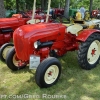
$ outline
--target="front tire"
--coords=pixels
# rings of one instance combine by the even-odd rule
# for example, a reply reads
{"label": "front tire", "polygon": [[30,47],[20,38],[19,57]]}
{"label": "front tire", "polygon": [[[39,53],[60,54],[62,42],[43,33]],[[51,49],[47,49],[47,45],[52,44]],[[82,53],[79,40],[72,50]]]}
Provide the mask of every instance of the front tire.
{"label": "front tire", "polygon": [[26,64],[21,62],[17,57],[16,55],[15,48],[13,46],[9,51],[7,55],[6,60],[7,65],[11,70],[16,71],[22,69],[26,67]]}
{"label": "front tire", "polygon": [[97,67],[95,66],[99,63],[100,53],[100,34],[96,33],[92,33],[94,34],[90,35],[86,41],[80,44],[78,52],[78,61],[81,67],[82,68],[88,70],[93,69],[91,68]]}
{"label": "front tire", "polygon": [[9,50],[11,48],[14,46],[12,43],[5,43],[5,44],[1,46],[0,51],[0,60],[3,62],[5,62],[6,57]]}
{"label": "front tire", "polygon": [[60,76],[61,72],[61,65],[58,59],[57,59],[53,57],[50,57],[46,59],[41,62],[36,71],[35,79],[38,86],[42,88],[46,88],[51,86],[55,84],[58,80]]}

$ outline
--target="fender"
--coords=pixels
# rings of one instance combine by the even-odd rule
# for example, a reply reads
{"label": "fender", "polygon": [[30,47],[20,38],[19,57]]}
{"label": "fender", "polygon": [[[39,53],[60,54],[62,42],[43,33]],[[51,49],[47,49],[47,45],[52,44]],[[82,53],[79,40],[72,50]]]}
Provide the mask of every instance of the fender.
{"label": "fender", "polygon": [[96,33],[100,33],[100,30],[94,29],[86,29],[82,30],[81,33],[80,31],[78,36],[77,36],[76,40],[80,41],[85,42],[86,40],[91,34]]}

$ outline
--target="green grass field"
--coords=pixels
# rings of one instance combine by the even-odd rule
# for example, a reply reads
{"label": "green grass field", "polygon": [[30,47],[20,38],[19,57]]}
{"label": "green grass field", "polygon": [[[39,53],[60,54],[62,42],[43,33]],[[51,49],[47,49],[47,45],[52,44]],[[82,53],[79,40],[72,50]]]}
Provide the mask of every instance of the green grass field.
{"label": "green grass field", "polygon": [[[64,57],[60,58],[59,59],[62,65],[62,73],[59,80],[56,85],[53,86],[49,88],[39,88],[35,82],[35,77],[34,79],[35,73],[35,71],[33,70],[29,70],[28,67],[26,68],[15,72],[10,70],[4,63],[0,62],[0,100],[100,100],[100,65],[99,65],[95,68],[91,70],[84,70],[79,67],[77,60],[77,53],[75,52],[68,52]],[[57,97],[54,96],[57,95]]]}

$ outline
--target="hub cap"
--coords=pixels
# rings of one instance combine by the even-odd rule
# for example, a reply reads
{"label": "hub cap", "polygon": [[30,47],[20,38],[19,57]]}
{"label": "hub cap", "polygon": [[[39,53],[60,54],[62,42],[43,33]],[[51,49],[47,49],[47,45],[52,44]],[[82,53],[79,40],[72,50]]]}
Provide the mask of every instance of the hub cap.
{"label": "hub cap", "polygon": [[59,70],[57,66],[55,65],[51,65],[46,71],[44,77],[45,82],[48,84],[50,84],[54,82],[57,78],[59,73]]}
{"label": "hub cap", "polygon": [[14,54],[13,59],[13,64],[17,67],[21,67],[26,64],[17,58],[16,54]]}
{"label": "hub cap", "polygon": [[12,46],[8,46],[3,50],[2,55],[5,60],[6,58],[6,56],[9,50]]}
{"label": "hub cap", "polygon": [[16,66],[20,65],[19,64],[19,63],[20,59],[19,61],[16,55],[17,54],[14,54],[13,59],[13,64]]}
{"label": "hub cap", "polygon": [[97,40],[96,40],[92,42],[90,46],[88,51],[87,56],[88,63],[93,64],[97,61],[100,55],[100,42]]}

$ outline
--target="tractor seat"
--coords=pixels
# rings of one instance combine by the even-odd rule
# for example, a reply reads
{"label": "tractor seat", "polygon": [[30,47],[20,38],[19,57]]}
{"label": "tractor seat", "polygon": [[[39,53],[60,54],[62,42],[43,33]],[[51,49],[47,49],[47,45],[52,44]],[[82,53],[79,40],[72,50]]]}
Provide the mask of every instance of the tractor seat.
{"label": "tractor seat", "polygon": [[74,23],[79,24],[84,24],[84,21],[82,20],[74,20]]}
{"label": "tractor seat", "polygon": [[87,29],[89,27],[86,25],[81,24],[81,27],[82,25],[83,29]]}
{"label": "tractor seat", "polygon": [[76,34],[83,29],[82,25],[78,24],[73,24],[71,25],[66,28],[66,32],[68,33],[69,32],[72,34],[78,35]]}

